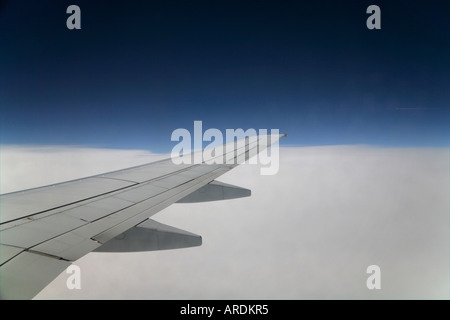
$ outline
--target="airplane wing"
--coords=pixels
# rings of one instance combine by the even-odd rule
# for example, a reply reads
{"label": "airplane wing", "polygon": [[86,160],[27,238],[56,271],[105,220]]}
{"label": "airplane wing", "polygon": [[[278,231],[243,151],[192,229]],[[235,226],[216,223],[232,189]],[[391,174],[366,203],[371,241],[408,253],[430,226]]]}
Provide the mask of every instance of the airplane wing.
{"label": "airplane wing", "polygon": [[231,150],[226,148],[227,144],[215,148],[215,160],[222,159],[223,161],[196,162],[176,164],[170,159],[63,183],[0,195],[0,299],[31,299],[76,260],[92,251],[115,252],[146,251],[190,247],[201,245],[201,237],[185,231],[161,224],[149,218],[161,210],[176,202],[182,203],[228,199],[250,196],[249,190],[215,181],[221,175],[265,149],[285,135],[271,135],[267,136],[246,137],[244,145],[233,141],[234,146]]}

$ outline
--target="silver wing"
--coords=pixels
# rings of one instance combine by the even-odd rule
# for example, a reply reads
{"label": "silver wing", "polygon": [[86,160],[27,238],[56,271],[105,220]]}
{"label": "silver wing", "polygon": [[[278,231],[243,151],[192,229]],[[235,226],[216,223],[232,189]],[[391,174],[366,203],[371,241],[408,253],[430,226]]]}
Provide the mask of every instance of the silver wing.
{"label": "silver wing", "polygon": [[201,244],[201,237],[157,222],[148,218],[175,202],[195,202],[236,198],[251,195],[249,190],[214,181],[218,177],[269,146],[285,135],[272,135],[246,138],[245,145],[234,142],[234,146],[230,152],[224,152],[226,145],[215,148],[215,154],[222,158],[221,164],[202,163],[198,164],[175,164],[169,159],[131,168],[58,184],[6,194],[0,196],[0,299],[29,299],[33,297],[62,272],[74,261],[92,251],[116,252],[147,251],[197,246]]}

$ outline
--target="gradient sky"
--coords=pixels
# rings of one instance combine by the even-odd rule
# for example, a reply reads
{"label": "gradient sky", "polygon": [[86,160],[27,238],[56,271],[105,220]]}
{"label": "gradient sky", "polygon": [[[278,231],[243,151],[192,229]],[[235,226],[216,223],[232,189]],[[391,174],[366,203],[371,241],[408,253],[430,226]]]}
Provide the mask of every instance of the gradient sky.
{"label": "gradient sky", "polygon": [[[142,149],[168,153],[175,143],[170,141],[170,134],[177,128],[193,129],[193,120],[202,120],[204,128],[268,128],[276,128],[290,136],[281,144],[298,145],[363,144],[389,146],[449,146],[450,100],[450,3],[444,1],[163,1],[44,1],[0,1],[0,144],[49,144]],[[381,30],[368,30],[366,7],[376,3],[381,9]],[[75,3],[81,8],[81,30],[68,30],[66,8]]]}

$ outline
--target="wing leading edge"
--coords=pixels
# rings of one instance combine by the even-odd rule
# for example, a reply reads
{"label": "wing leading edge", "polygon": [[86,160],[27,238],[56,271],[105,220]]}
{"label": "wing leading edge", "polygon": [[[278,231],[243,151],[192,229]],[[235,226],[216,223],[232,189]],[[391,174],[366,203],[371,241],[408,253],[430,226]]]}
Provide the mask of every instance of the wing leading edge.
{"label": "wing leading edge", "polygon": [[[33,297],[62,272],[74,261],[92,251],[116,252],[133,251],[146,251],[179,248],[201,245],[201,237],[157,222],[148,218],[175,202],[181,203],[229,199],[251,195],[249,190],[214,181],[221,175],[265,149],[285,135],[272,135],[267,143],[267,136],[247,137],[244,144],[234,143],[234,148],[227,152],[215,153],[224,158],[222,163],[176,164],[170,159],[81,179],[44,187],[6,194],[0,196],[0,299],[29,299]],[[226,145],[215,148],[225,150]]]}

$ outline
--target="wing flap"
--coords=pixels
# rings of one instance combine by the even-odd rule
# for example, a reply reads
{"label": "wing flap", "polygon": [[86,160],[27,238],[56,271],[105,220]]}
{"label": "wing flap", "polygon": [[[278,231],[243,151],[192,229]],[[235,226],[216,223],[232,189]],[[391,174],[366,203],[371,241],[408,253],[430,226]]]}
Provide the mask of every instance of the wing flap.
{"label": "wing flap", "polygon": [[[21,252],[25,250],[22,248],[10,246],[2,244],[0,244],[0,266],[7,262],[9,260],[16,256]],[[1,277],[1,273],[0,275]]]}
{"label": "wing flap", "polygon": [[29,252],[23,252],[18,255],[0,267],[0,299],[31,299],[52,281],[55,277],[66,269],[71,263],[51,257]]}
{"label": "wing flap", "polygon": [[58,215],[54,215],[37,220],[33,220],[28,223],[22,224],[16,227],[4,230],[1,233],[1,243],[7,245],[11,245],[27,249],[47,240],[80,227],[88,223],[88,222],[62,214]]}

